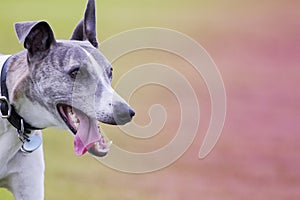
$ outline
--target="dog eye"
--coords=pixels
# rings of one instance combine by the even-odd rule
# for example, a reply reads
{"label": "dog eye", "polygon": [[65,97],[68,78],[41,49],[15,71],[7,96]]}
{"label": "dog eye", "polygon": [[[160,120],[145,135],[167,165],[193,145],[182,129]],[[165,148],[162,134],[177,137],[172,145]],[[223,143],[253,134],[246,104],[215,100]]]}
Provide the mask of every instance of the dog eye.
{"label": "dog eye", "polygon": [[70,72],[68,73],[72,79],[77,79],[75,78],[81,74],[81,73],[79,68],[75,68],[75,69],[70,70]]}
{"label": "dog eye", "polygon": [[112,66],[109,70],[109,77],[112,78],[113,69]]}

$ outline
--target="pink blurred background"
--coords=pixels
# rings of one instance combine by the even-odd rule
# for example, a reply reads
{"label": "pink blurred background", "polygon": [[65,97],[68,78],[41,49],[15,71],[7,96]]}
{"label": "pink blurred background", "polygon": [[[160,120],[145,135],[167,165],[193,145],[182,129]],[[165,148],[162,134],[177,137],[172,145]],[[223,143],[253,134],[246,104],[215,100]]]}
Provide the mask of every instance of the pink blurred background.
{"label": "pink blurred background", "polygon": [[[212,153],[204,160],[196,162],[199,168],[208,169],[204,171],[199,170],[198,183],[204,193],[204,199],[300,199],[300,158],[299,154],[300,146],[300,93],[298,88],[300,75],[299,59],[300,47],[300,3],[295,1],[268,1],[258,2],[243,1],[237,6],[223,7],[228,10],[209,24],[213,29],[214,39],[207,41],[199,38],[214,59],[222,73],[227,91],[228,103],[228,109],[226,123],[221,138]],[[203,196],[199,192],[199,197]]]}

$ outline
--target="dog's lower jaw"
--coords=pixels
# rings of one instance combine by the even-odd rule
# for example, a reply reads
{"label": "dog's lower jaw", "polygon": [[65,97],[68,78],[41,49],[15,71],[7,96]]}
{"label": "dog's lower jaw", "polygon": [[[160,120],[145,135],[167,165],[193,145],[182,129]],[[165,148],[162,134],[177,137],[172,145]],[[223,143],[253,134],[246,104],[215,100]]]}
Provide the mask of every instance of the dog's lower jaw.
{"label": "dog's lower jaw", "polygon": [[108,153],[109,149],[109,148],[112,144],[112,141],[110,141],[104,145],[106,146],[104,150],[102,147],[103,147],[103,143],[101,146],[99,142],[94,143],[93,146],[91,146],[88,150],[88,152],[94,156],[98,157],[102,157],[106,155]]}

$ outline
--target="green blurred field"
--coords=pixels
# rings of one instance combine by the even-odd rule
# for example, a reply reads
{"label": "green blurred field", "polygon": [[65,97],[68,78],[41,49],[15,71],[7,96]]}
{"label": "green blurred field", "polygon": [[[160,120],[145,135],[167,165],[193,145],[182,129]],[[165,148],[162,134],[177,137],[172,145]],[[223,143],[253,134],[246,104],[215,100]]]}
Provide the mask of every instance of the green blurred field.
{"label": "green blurred field", "polygon": [[[45,199],[96,200],[100,199],[111,200],[119,199],[126,200],[180,200],[184,199],[197,200],[268,199],[300,199],[300,194],[299,125],[299,90],[295,89],[299,83],[299,64],[300,4],[295,1],[238,1],[234,0],[224,1],[219,0],[207,1],[198,0],[176,1],[167,0],[163,1],[135,0],[130,2],[118,0],[97,0],[97,29],[100,42],[115,34],[129,29],[153,26],[173,29],[187,34],[203,45],[216,62],[224,79],[228,98],[228,110],[226,123],[220,140],[211,154],[205,160],[199,160],[197,155],[209,122],[210,112],[209,95],[201,77],[195,75],[187,63],[170,54],[148,50],[127,55],[114,63],[114,85],[122,74],[137,65],[150,62],[169,64],[187,76],[196,90],[196,94],[199,99],[201,111],[201,124],[196,138],[189,150],[174,164],[157,172],[138,175],[121,173],[106,167],[90,156],[76,157],[73,152],[73,137],[66,131],[49,129],[44,132],[44,146],[46,167],[45,182]],[[73,29],[82,16],[86,1],[54,0],[50,1],[30,0],[23,1],[12,0],[0,2],[0,52],[10,54],[22,50],[22,45],[18,43],[13,28],[13,22],[46,19],[52,26],[57,39],[69,39]],[[162,134],[150,142],[127,138],[117,127],[103,126],[103,130],[113,139],[114,143],[133,151],[147,151],[163,145],[173,137],[174,128],[179,122],[177,103],[172,95],[159,87],[149,87],[137,92],[131,102],[137,113],[135,119],[138,124],[145,124],[149,123],[148,108],[155,103],[164,104],[172,116]],[[7,200],[13,199],[9,193],[0,188],[0,199]]]}

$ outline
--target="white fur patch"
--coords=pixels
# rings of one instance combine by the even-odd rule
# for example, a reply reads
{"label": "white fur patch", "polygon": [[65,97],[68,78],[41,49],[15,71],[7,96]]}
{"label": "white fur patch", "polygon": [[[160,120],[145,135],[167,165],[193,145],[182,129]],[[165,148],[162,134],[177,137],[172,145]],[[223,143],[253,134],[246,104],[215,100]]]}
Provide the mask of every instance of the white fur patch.
{"label": "white fur patch", "polygon": [[37,103],[32,102],[28,99],[25,97],[18,99],[17,106],[16,106],[19,111],[19,114],[28,122],[33,126],[42,128],[47,127],[56,126],[61,123],[57,120],[57,119],[53,114],[48,112],[45,108]]}
{"label": "white fur patch", "polygon": [[0,57],[0,70],[2,70],[2,68],[7,59],[12,55],[3,55],[1,56]]}

